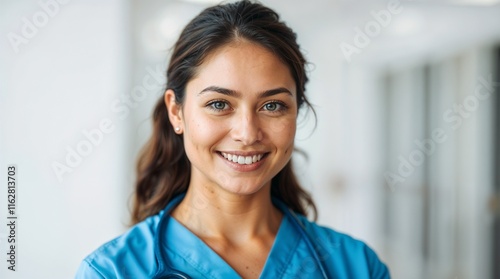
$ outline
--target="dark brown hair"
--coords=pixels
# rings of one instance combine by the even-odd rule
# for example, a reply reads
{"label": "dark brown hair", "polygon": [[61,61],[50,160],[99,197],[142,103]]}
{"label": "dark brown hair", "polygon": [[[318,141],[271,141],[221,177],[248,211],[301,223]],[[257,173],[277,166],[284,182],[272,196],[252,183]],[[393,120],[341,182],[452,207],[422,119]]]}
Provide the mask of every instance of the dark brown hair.
{"label": "dark brown hair", "polygon": [[[296,85],[298,109],[305,105],[312,108],[304,93],[306,84],[308,80],[305,69],[306,62],[296,41],[296,35],[286,24],[281,21],[277,13],[261,4],[248,1],[241,1],[206,8],[185,27],[174,47],[167,71],[167,89],[173,89],[177,104],[183,104],[186,85],[194,76],[197,69],[208,55],[218,48],[239,39],[244,39],[258,44],[270,50],[288,66]],[[132,215],[132,222],[137,223],[158,212],[175,196],[187,190],[190,182],[191,165],[185,153],[182,136],[175,133],[168,117],[168,112],[163,98],[159,98],[153,113],[153,135],[140,154],[137,167],[137,177]],[[271,180],[271,194],[282,201],[290,208],[300,214],[306,215],[308,207],[312,208],[315,219],[317,214],[315,206],[310,195],[301,188],[292,168],[292,160]]]}

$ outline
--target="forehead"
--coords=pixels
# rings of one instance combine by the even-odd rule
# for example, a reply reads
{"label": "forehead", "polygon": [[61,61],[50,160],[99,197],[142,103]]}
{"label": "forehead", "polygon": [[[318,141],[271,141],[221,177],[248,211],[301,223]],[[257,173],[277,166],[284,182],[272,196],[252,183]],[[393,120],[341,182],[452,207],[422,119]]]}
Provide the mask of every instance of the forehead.
{"label": "forehead", "polygon": [[295,96],[295,83],[288,67],[279,58],[279,57],[267,49],[257,44],[245,40],[242,40],[222,46],[209,54],[198,68],[194,78],[190,80],[187,85],[188,92],[192,89],[200,89],[197,87],[210,86],[217,86],[239,91],[244,92],[258,92],[272,88],[283,87],[289,89]]}

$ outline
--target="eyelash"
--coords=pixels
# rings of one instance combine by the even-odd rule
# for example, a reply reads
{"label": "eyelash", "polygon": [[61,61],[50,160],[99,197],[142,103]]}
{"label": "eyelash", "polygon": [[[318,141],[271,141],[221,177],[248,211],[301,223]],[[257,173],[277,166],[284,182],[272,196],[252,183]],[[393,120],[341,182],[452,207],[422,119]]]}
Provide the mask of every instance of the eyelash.
{"label": "eyelash", "polygon": [[270,111],[268,112],[275,113],[280,113],[286,111],[288,108],[288,106],[283,102],[275,100],[268,102],[263,105],[263,107],[267,106],[269,104],[275,104],[279,106],[276,110],[272,111]]}
{"label": "eyelash", "polygon": [[[275,111],[268,110],[268,112],[273,113],[280,113],[287,110],[289,108],[288,107],[284,102],[276,100],[274,100],[266,103],[261,107],[264,108],[269,104],[275,104],[279,106]],[[206,107],[216,112],[221,112],[227,109],[221,109],[215,108],[214,104],[223,103],[224,105],[229,107],[229,103],[227,101],[223,100],[214,100],[207,103]]]}
{"label": "eyelash", "polygon": [[214,100],[207,103],[206,107],[207,107],[212,110],[216,112],[220,112],[225,110],[223,109],[219,109],[215,108],[214,104],[221,103],[222,103],[226,106],[229,106],[228,102],[224,100]]}

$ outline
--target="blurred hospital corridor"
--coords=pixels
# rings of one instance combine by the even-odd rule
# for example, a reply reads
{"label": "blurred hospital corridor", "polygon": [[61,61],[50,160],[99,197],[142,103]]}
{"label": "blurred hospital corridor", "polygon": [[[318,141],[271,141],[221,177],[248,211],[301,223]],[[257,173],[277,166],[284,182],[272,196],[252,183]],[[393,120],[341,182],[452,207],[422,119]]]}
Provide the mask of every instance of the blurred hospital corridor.
{"label": "blurred hospital corridor", "polygon": [[[413,279],[499,279],[500,273],[500,0],[355,0],[260,0],[264,4],[275,9],[297,34],[299,44],[309,63],[306,93],[315,110],[300,114],[295,146],[307,155],[297,152],[293,157],[296,172],[318,206],[320,224],[366,242],[389,268],[392,278]],[[0,197],[0,260],[0,278],[72,278],[82,259],[103,243],[126,231],[130,222],[130,207],[137,155],[152,132],[151,117],[154,104],[163,95],[166,83],[165,74],[172,45],[187,22],[205,8],[220,2],[208,0],[26,0],[16,1],[0,0],[0,179],[2,183]],[[8,244],[7,166],[13,164],[18,168],[17,221],[17,272],[8,271]]]}

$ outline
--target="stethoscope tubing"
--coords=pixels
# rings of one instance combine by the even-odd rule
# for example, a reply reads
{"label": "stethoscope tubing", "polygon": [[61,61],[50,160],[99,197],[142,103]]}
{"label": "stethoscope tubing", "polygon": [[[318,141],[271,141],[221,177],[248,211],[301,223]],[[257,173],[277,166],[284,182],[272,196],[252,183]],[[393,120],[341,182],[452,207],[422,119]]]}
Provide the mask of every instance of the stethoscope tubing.
{"label": "stethoscope tubing", "polygon": [[[158,268],[153,278],[172,279],[177,278],[186,279],[190,279],[190,276],[180,271],[174,269],[167,263],[166,259],[160,238],[163,236],[166,228],[166,223],[168,220],[172,209],[184,198],[185,194],[180,194],[172,199],[164,210],[164,212],[159,222],[156,234],[154,238],[154,252]],[[295,212],[289,208],[281,201],[273,197],[273,202],[291,221],[296,230],[300,232],[307,244],[308,248],[312,251],[316,264],[322,274],[323,278],[328,279],[328,276],[316,249],[318,245],[308,232],[306,227],[304,226]]]}
{"label": "stethoscope tubing", "polygon": [[180,271],[176,270],[169,266],[164,255],[163,250],[162,244],[160,239],[164,234],[166,228],[166,224],[165,224],[168,220],[172,210],[180,201],[184,198],[185,194],[180,194],[172,199],[164,210],[164,213],[159,221],[157,231],[154,238],[154,245],[155,257],[157,264],[158,268],[156,273],[153,278],[172,279],[176,278],[185,279],[190,279],[190,276]]}
{"label": "stethoscope tubing", "polygon": [[322,261],[319,257],[316,247],[319,247],[319,245],[314,239],[308,232],[306,228],[300,221],[295,212],[289,208],[285,206],[284,211],[288,211],[292,218],[291,217],[292,222],[296,228],[303,236],[309,249],[311,250],[316,263],[324,279],[328,279],[328,277],[325,269],[322,263]]}

